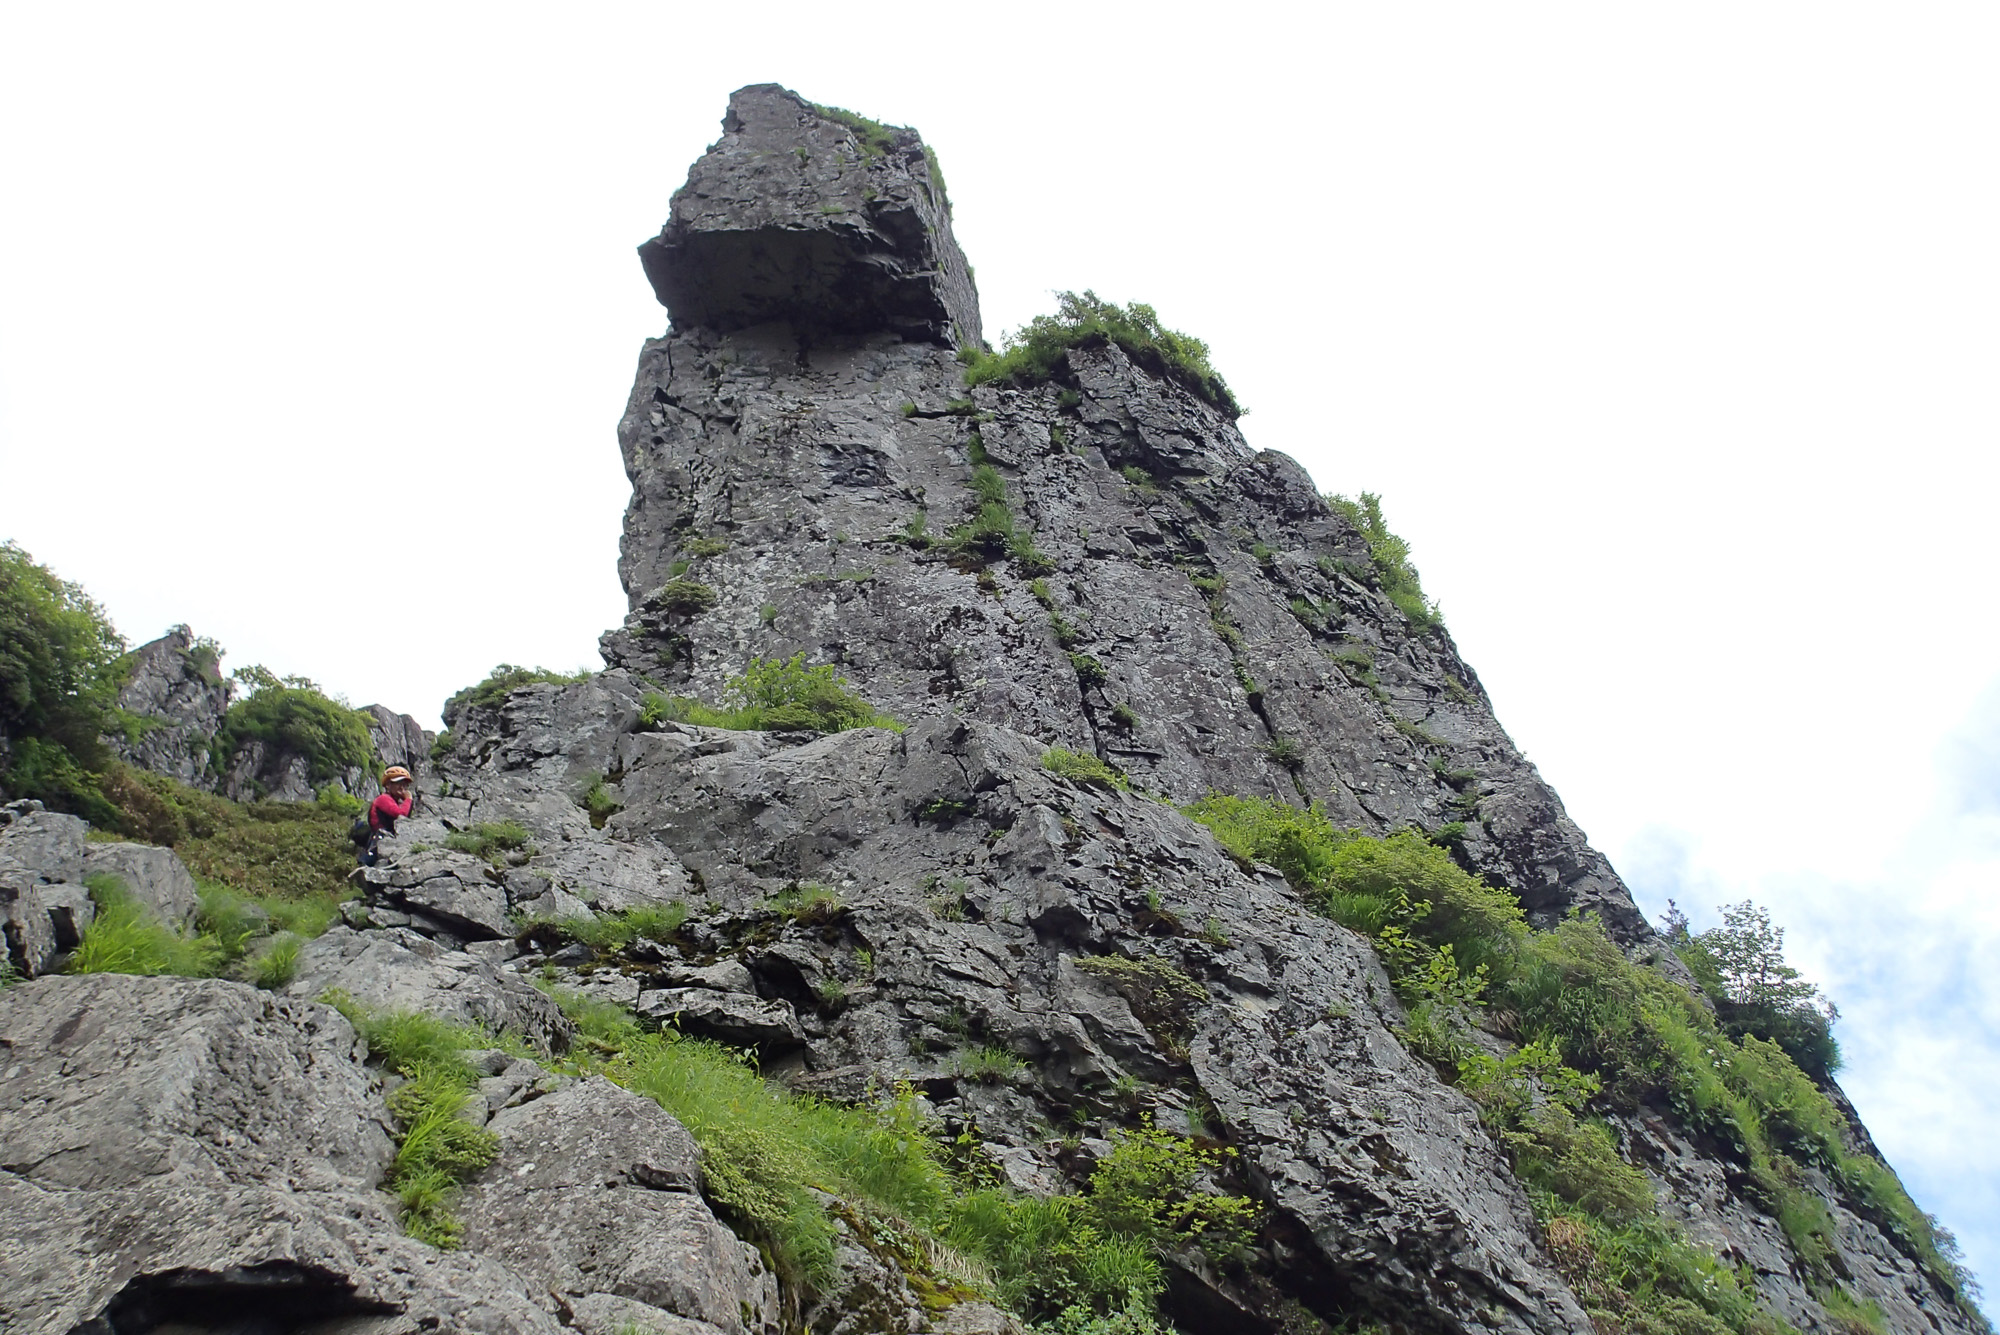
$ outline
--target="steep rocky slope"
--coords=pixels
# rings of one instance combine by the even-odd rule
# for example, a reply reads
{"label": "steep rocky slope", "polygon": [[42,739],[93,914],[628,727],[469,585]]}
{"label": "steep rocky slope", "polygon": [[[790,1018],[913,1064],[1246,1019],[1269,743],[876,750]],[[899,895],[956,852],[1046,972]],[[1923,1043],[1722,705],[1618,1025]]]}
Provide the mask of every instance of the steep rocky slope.
{"label": "steep rocky slope", "polygon": [[[958,352],[982,348],[969,267],[955,245],[935,161],[913,134],[834,114],[770,85],[744,89],[642,260],[674,328],[646,346],[620,437],[633,487],[620,564],[632,614],[602,641],[608,671],[462,701],[437,752],[406,718],[379,711],[377,751],[417,769],[424,799],[337,928],[307,944],[280,996],[223,981],[44,977],[0,992],[7,1241],[0,1245],[0,1328],[28,1331],[276,1330],[1004,1331],[1017,1323],[888,1246],[843,1204],[835,1275],[806,1290],[757,1249],[674,1119],[600,1077],[559,1073],[590,1040],[531,981],[550,981],[676,1030],[751,1050],[782,1088],[867,1106],[903,1086],[972,1175],[1037,1195],[1072,1192],[1143,1122],[1236,1152],[1205,1186],[1260,1204],[1255,1240],[1234,1257],[1169,1247],[1162,1311],[1181,1330],[1589,1331],[1603,1302],[1576,1235],[1541,1219],[1477,1102],[1409,1049],[1410,1013],[1370,939],[1327,918],[1278,869],[1232,854],[1179,807],[1214,792],[1320,805],[1341,828],[1426,831],[1549,927],[1582,909],[1644,966],[1684,980],[1614,874],[1508,739],[1444,629],[1385,585],[1366,533],[1286,456],[1249,449],[1223,400],[1110,340],[1069,348],[1044,382],[966,385]],[[1773,1215],[1742,1149],[1669,1106],[1603,1108],[1663,1216],[1722,1263],[1714,1283],[1752,1283],[1763,1311],[1806,1331],[1984,1329],[1829,1164],[1805,1163],[1793,1188],[1828,1220],[1810,1257]],[[375,1011],[417,1011],[519,1035],[544,1055],[481,1053],[474,1113],[498,1138],[460,1205],[464,1250],[443,1254],[398,1234],[386,1196],[396,1078],[364,1064],[351,1026],[316,1000],[334,990]],[[903,730],[739,731],[676,721],[667,695],[722,701],[751,661],[794,655],[833,665]],[[20,807],[0,832],[0,888],[37,943],[31,973],[53,967],[89,921],[86,856],[80,823]],[[136,760],[179,773],[202,748],[203,695],[170,645],[149,689],[182,730]],[[657,912],[687,905],[677,926],[593,948],[560,924]],[[1043,762],[1051,746],[1110,761],[1133,786],[1060,777]],[[990,541],[948,535],[998,502],[1013,528]],[[1697,1311],[1666,1308],[1659,1330],[1708,1331]],[[506,822],[519,836],[476,852],[464,837]],[[1497,1019],[1476,1040],[1497,1055],[1513,1045]]]}

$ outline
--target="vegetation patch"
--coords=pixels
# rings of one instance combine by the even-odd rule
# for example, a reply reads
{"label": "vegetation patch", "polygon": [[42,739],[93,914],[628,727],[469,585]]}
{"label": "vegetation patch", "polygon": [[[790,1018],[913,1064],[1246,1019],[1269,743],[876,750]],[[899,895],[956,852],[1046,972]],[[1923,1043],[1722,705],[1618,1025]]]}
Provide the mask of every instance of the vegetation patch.
{"label": "vegetation patch", "polygon": [[446,848],[484,859],[496,866],[506,865],[511,855],[531,856],[534,851],[529,830],[512,820],[477,824],[468,830],[454,831],[447,835],[445,842]]}
{"label": "vegetation patch", "polygon": [[548,934],[559,939],[580,942],[600,950],[621,950],[642,939],[663,942],[672,939],[690,916],[688,906],[679,900],[663,905],[644,905],[617,912],[602,912],[592,916],[561,919],[549,918],[522,919],[519,925],[522,936]]}
{"label": "vegetation patch", "polygon": [[688,697],[670,697],[657,693],[646,696],[640,726],[653,728],[666,721],[739,730],[807,730],[830,733],[877,725],[901,732],[903,725],[873,707],[852,690],[831,665],[807,666],[802,652],[787,659],[756,659],[724,688],[732,704],[719,708]]}
{"label": "vegetation patch", "polygon": [[[200,901],[192,934],[183,932],[160,920],[151,909],[133,896],[123,878],[99,873],[85,880],[97,912],[65,967],[71,974],[120,973],[148,976],[212,977],[234,975],[264,988],[280,988],[291,981],[304,940],[321,934],[338,919],[338,904],[330,895],[294,900],[245,897],[214,883],[198,883]],[[269,942],[259,951],[254,944],[269,935]]]}
{"label": "vegetation patch", "polygon": [[374,1056],[405,1080],[385,1100],[398,1123],[398,1149],[385,1185],[398,1196],[402,1224],[408,1235],[445,1251],[459,1246],[463,1227],[450,1211],[462,1183],[496,1158],[498,1137],[464,1118],[463,1110],[477,1084],[477,1075],[461,1053],[503,1044],[486,1030],[456,1025],[417,1012],[377,1013],[365,1009],[347,995],[333,991],[320,999],[338,1009],[353,1025]]}
{"label": "vegetation patch", "polygon": [[1024,385],[1046,382],[1070,348],[1116,344],[1135,362],[1156,375],[1173,380],[1233,419],[1244,411],[1212,365],[1207,345],[1199,339],[1163,327],[1153,307],[1139,303],[1121,307],[1086,291],[1057,293],[1058,312],[1038,316],[1008,338],[999,354],[965,351],[967,385],[1001,381]]}
{"label": "vegetation patch", "polygon": [[249,692],[229,707],[210,756],[210,768],[220,774],[241,747],[255,740],[274,750],[306,759],[310,781],[316,784],[341,777],[348,771],[368,768],[375,757],[368,715],[326,695],[308,679],[296,676],[280,677],[255,664],[232,677]]}
{"label": "vegetation patch", "polygon": [[[1689,1133],[1719,1143],[1746,1168],[1749,1198],[1779,1222],[1806,1271],[1822,1284],[1834,1283],[1831,1219],[1806,1184],[1803,1164],[1825,1171],[1850,1206],[1895,1238],[1969,1315],[1977,1312],[1953,1241],[1913,1204],[1887,1164],[1848,1148],[1841,1115],[1780,1045],[1751,1032],[1733,1037],[1698,999],[1659,973],[1631,961],[1594,918],[1573,915],[1548,932],[1531,931],[1512,897],[1458,868],[1447,852],[1411,830],[1380,839],[1335,829],[1322,813],[1254,799],[1213,796],[1189,808],[1232,852],[1279,866],[1317,909],[1371,937],[1409,1010],[1404,1042],[1474,1094],[1523,1180],[1534,1187],[1553,1250],[1592,1292],[1600,1319],[1631,1329],[1763,1331],[1747,1290],[1656,1215],[1590,1110],[1664,1109]],[[1781,971],[1768,921],[1740,911],[1712,946],[1720,978],[1747,967],[1782,988],[1800,981]],[[1470,1042],[1470,1026],[1489,1005],[1521,1045],[1502,1062]],[[1813,999],[1793,992],[1776,994],[1806,1005]]]}
{"label": "vegetation patch", "polygon": [[1840,1054],[1831,1029],[1839,1011],[1783,959],[1784,929],[1772,926],[1768,912],[1748,901],[1722,908],[1724,925],[1691,935],[1687,918],[1670,902],[1664,933],[1709,998],[1725,1031],[1739,1040],[1752,1035],[1776,1043],[1804,1072],[1823,1081],[1840,1067]]}
{"label": "vegetation patch", "polygon": [[118,812],[101,791],[100,774],[111,762],[101,736],[118,729],[124,720],[116,698],[129,673],[124,641],[100,606],[79,585],[62,580],[12,542],[0,542],[0,736],[9,740],[4,768],[0,768],[0,794],[41,799],[50,809],[78,814],[95,824],[117,828]]}
{"label": "vegetation patch", "polygon": [[1076,783],[1110,789],[1126,790],[1129,786],[1128,778],[1099,757],[1062,748],[1052,748],[1044,753],[1041,761],[1043,768],[1056,776]]}
{"label": "vegetation patch", "polygon": [[1417,570],[1411,562],[1409,544],[1389,531],[1382,513],[1379,494],[1362,492],[1357,500],[1337,495],[1324,497],[1329,506],[1347,520],[1367,540],[1373,572],[1381,589],[1421,633],[1442,627],[1442,615],[1435,603],[1423,594]]}

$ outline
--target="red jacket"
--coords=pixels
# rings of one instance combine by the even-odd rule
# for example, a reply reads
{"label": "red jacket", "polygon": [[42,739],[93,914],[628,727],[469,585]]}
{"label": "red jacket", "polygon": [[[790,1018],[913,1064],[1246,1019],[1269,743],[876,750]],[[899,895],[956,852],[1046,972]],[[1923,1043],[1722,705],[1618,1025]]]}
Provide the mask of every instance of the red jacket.
{"label": "red jacket", "polygon": [[413,807],[414,795],[399,802],[389,793],[385,791],[378,796],[371,805],[368,812],[369,825],[373,829],[394,834],[396,819],[409,815]]}

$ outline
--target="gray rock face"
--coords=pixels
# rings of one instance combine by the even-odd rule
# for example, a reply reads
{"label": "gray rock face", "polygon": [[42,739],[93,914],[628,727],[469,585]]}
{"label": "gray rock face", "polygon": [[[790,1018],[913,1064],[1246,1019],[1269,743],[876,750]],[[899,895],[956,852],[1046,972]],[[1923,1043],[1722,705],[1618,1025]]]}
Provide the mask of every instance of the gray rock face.
{"label": "gray rock face", "polygon": [[594,1294],[622,1300],[623,1319],[651,1325],[638,1309],[702,1324],[702,1329],[745,1335],[778,1329],[777,1285],[755,1251],[715,1220],[698,1193],[698,1152],[690,1135],[657,1105],[599,1077],[501,1112],[488,1125],[500,1138],[500,1157],[467,1191],[461,1211],[468,1249],[500,1256],[571,1301]]}
{"label": "gray rock face", "polygon": [[82,865],[83,876],[103,874],[119,877],[133,897],[148,907],[161,921],[183,932],[192,925],[199,905],[197,888],[191,873],[171,849],[153,845],[119,842],[86,844]]}
{"label": "gray rock face", "polygon": [[120,692],[119,703],[123,708],[154,723],[131,739],[121,734],[108,735],[105,740],[126,764],[169,776],[194,787],[212,790],[215,786],[208,755],[230,702],[231,688],[220,673],[214,656],[203,651],[190,629],[183,625],[132,652],[132,676]]}
{"label": "gray rock face", "polygon": [[61,953],[75,948],[94,915],[94,906],[83,886],[87,824],[75,817],[44,811],[38,801],[17,801],[0,809],[0,934],[4,934],[5,963],[21,976],[34,977],[50,971]]}
{"label": "gray rock face", "polygon": [[[647,344],[620,437],[633,487],[619,569],[634,611],[601,645],[608,660],[713,701],[754,656],[833,661],[868,699],[902,720],[949,711],[1002,724],[1055,745],[1103,756],[1149,788],[1185,802],[1212,791],[1323,803],[1335,822],[1373,832],[1461,823],[1467,860],[1547,922],[1573,906],[1595,911],[1627,942],[1652,936],[1623,886],[1508,738],[1446,632],[1417,625],[1374,586],[1366,542],[1285,455],[1252,452],[1227,416],[1109,347],[1072,350],[1052,384],[965,391],[958,366],[944,350],[881,336],[815,345],[803,363],[789,338],[751,329],[724,339],[696,330]],[[1039,593],[1016,562],[980,563],[909,540],[917,517],[940,537],[977,508],[970,486],[974,439],[1003,474],[1016,518],[1055,566]],[[681,564],[716,600],[705,611],[659,596]],[[946,410],[968,399],[978,416]]]}
{"label": "gray rock face", "polygon": [[672,198],[668,223],[639,250],[648,276],[678,328],[700,327],[723,332],[775,322],[788,323],[798,335],[883,330],[948,346],[979,346],[981,338],[977,301],[968,265],[952,237],[942,181],[919,136],[907,129],[853,124],[773,84],[741,88],[731,98],[722,137],[691,169],[687,182]]}
{"label": "gray rock face", "polygon": [[304,1000],[336,988],[375,1010],[413,1010],[520,1035],[546,1049],[565,1050],[574,1028],[549,999],[516,974],[462,950],[454,950],[404,927],[363,931],[338,926],[305,945],[287,995]]}
{"label": "gray rock face", "polygon": [[791,1005],[783,1000],[770,1001],[737,993],[717,991],[697,986],[640,992],[633,1007],[637,1014],[657,1024],[672,1024],[689,1033],[731,1045],[776,1049],[798,1046],[804,1042],[804,1033]]}
{"label": "gray rock face", "polygon": [[40,980],[0,992],[0,1046],[10,1067],[0,1090],[0,1207],[9,1223],[0,1233],[0,1326],[27,1335],[154,1328],[170,1320],[215,1329],[245,1318],[359,1323],[334,1329],[403,1332],[427,1328],[504,1333],[556,1332],[549,1295],[489,1258],[436,1252],[399,1234],[386,1195],[374,1189],[392,1154],[386,1116],[345,1021],[326,1007],[269,996],[238,984],[98,975]]}

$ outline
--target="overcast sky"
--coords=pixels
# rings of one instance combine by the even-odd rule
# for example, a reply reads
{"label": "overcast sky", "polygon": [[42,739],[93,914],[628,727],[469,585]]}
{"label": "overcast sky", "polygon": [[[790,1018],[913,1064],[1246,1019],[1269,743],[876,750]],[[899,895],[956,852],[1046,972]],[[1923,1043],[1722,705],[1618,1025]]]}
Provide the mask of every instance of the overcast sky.
{"label": "overcast sky", "polygon": [[1718,904],[1754,896],[1790,928],[1790,952],[1842,1005],[1847,1087],[1919,1201],[1957,1231],[1978,1271],[2000,1277],[2000,636],[1994,616],[2000,201],[2000,13],[1989,4],[1732,4],[1560,5],[1069,6],[1047,21],[989,7],[892,11],[815,5],[6,5],[0,24],[0,533],[95,594],[135,643],[185,621],[231,655],[421,716],[499,662],[596,666],[595,637],[625,610],[613,565],[626,489],[614,436],[641,341],[666,326],[635,258],[738,85],[766,81],[922,131],[940,153],[993,337],[1077,288],[1155,304],[1166,323],[1204,338],[1245,404],[1250,442],[1299,457],[1326,491],[1377,491],[1509,729],[1655,915],[1670,895],[1706,926]]}

